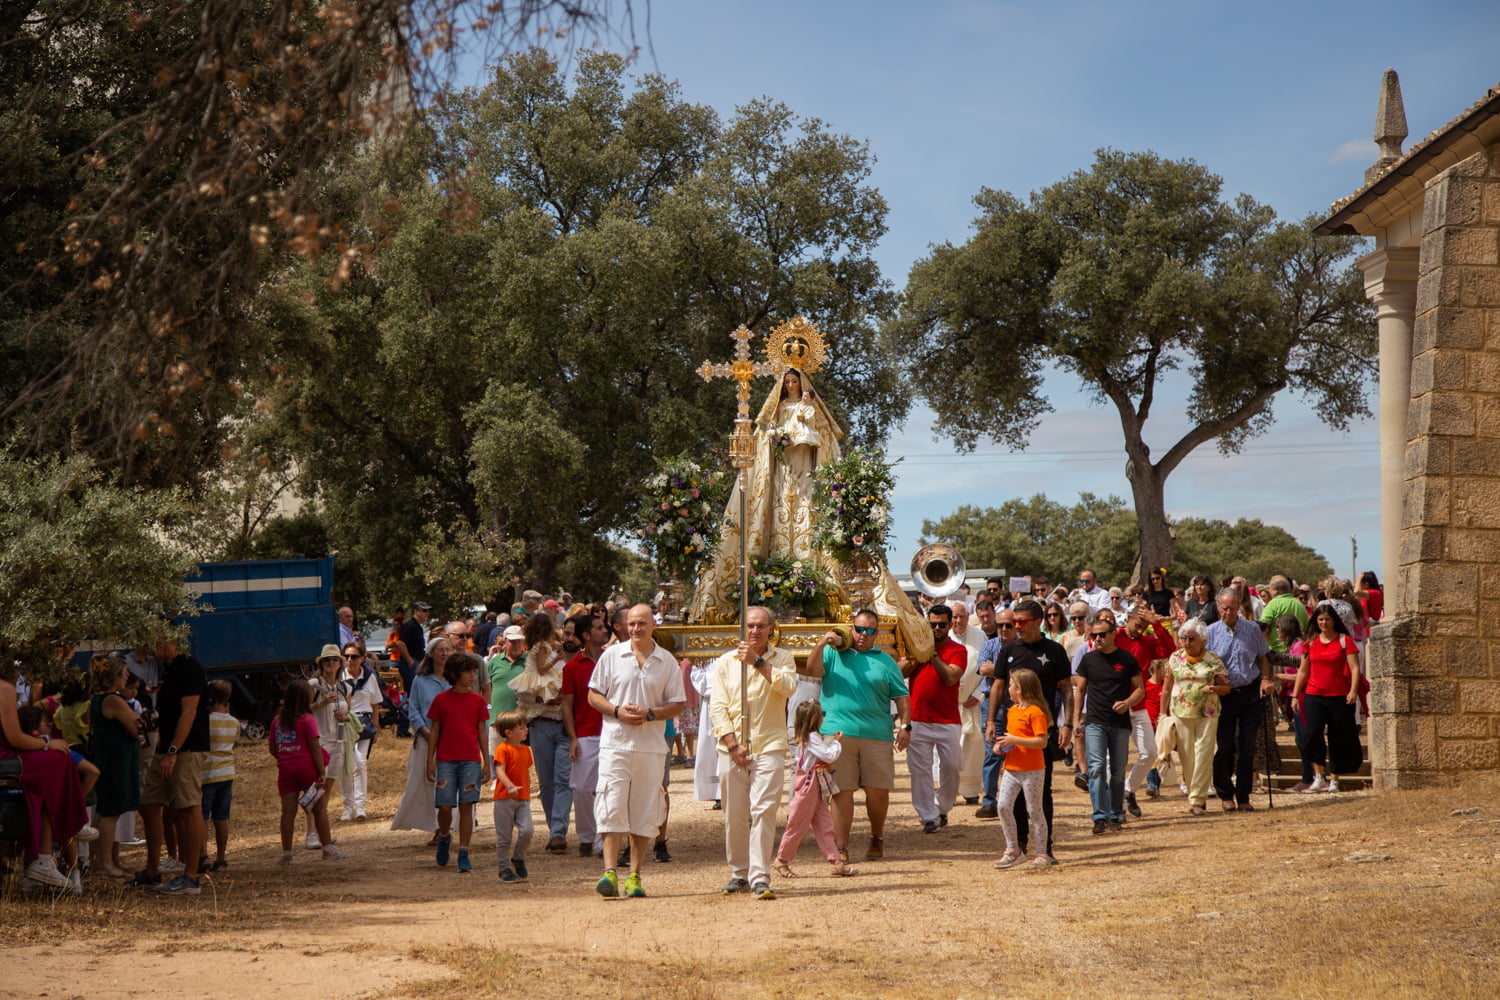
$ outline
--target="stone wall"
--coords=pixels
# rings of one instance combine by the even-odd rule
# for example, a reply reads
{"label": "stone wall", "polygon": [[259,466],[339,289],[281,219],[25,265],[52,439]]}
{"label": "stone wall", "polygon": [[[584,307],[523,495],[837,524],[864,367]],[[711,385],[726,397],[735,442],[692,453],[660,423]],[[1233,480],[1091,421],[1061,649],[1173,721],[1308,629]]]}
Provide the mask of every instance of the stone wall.
{"label": "stone wall", "polygon": [[1500,525],[1500,147],[1491,147],[1439,173],[1426,184],[1413,341],[1399,573],[1400,606],[1390,609],[1390,620],[1375,629],[1370,648],[1371,705],[1370,740],[1376,783],[1385,788],[1451,783],[1475,772],[1500,769]]}

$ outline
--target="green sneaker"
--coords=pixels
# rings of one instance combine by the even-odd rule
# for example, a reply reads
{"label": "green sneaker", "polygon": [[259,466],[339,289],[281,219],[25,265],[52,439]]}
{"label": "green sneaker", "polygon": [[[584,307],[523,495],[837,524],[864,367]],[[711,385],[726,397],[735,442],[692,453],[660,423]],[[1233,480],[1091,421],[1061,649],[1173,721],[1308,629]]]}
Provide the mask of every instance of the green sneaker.
{"label": "green sneaker", "polygon": [[596,884],[596,890],[603,898],[614,898],[619,896],[618,878],[614,869],[608,869]]}
{"label": "green sneaker", "polygon": [[627,877],[625,883],[625,896],[633,898],[645,898],[647,895],[643,888],[639,874],[635,872],[631,872]]}

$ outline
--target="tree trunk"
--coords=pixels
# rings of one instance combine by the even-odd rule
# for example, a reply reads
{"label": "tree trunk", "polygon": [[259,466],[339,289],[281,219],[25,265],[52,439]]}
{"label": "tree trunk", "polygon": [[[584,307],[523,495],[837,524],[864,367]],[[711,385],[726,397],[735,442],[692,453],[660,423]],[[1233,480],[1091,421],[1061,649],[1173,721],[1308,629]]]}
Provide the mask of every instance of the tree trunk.
{"label": "tree trunk", "polygon": [[1131,584],[1139,583],[1148,576],[1147,567],[1170,567],[1175,545],[1175,541],[1164,511],[1164,477],[1155,465],[1133,460],[1127,464],[1127,475],[1131,482],[1134,506],[1137,517],[1140,546]]}

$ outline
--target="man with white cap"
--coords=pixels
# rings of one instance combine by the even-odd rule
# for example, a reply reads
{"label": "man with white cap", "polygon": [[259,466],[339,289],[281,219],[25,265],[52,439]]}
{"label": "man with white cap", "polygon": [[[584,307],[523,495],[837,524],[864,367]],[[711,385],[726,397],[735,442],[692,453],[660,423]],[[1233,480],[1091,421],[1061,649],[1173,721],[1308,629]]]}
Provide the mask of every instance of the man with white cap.
{"label": "man with white cap", "polygon": [[[516,692],[509,686],[509,682],[524,670],[526,658],[524,631],[520,626],[508,626],[503,630],[499,652],[488,660],[487,670],[490,681],[490,721],[497,719],[502,712],[517,710]],[[504,740],[491,726],[489,730],[489,749],[492,759],[498,743]]]}

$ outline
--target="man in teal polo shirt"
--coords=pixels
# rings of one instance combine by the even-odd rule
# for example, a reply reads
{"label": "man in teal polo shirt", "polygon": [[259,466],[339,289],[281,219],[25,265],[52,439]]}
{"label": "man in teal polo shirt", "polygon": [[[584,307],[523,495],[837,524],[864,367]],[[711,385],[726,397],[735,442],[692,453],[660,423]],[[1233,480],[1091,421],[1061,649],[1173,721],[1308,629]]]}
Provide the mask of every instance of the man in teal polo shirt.
{"label": "man in teal polo shirt", "polygon": [[[842,752],[834,765],[834,779],[840,790],[835,797],[835,835],[842,860],[847,860],[853,813],[854,788],[863,789],[871,834],[867,859],[883,858],[883,834],[890,793],[895,784],[894,749],[906,750],[911,734],[909,693],[897,662],[884,652],[874,648],[879,619],[875,612],[864,608],[853,615],[853,648],[838,651],[839,634],[829,631],[810,649],[805,673],[822,679],[823,734],[842,733]],[[896,703],[899,727],[893,734],[890,702]]]}
{"label": "man in teal polo shirt", "polygon": [[1272,650],[1283,653],[1287,651],[1275,623],[1279,617],[1289,615],[1298,619],[1300,631],[1306,632],[1309,622],[1309,616],[1305,606],[1294,594],[1291,582],[1284,576],[1278,575],[1271,578],[1268,585],[1272,598],[1265,606],[1260,617],[1260,622],[1270,624],[1271,628],[1267,636],[1268,642]]}
{"label": "man in teal polo shirt", "polygon": [[[516,693],[509,687],[509,682],[524,671],[526,660],[524,633],[522,628],[513,625],[503,629],[501,641],[501,650],[487,661],[487,670],[490,680],[490,719],[492,723],[505,711],[513,711],[517,709]],[[492,758],[498,744],[504,739],[491,726],[489,730],[489,751]]]}

